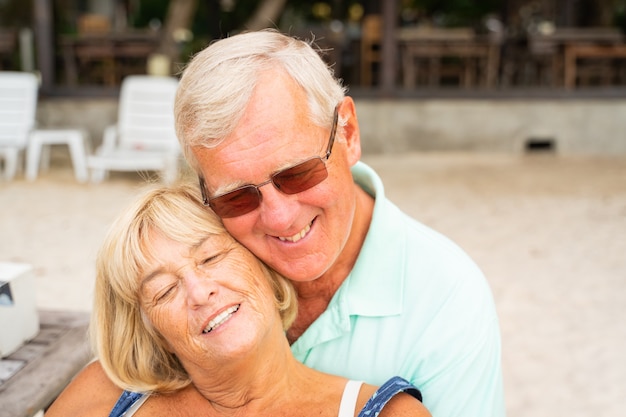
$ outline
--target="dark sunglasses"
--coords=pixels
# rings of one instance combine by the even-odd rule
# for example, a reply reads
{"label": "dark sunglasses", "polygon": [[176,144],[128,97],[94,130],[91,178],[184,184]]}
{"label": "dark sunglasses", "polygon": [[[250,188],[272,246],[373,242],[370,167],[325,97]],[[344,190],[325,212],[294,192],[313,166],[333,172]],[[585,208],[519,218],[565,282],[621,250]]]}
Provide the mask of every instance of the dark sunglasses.
{"label": "dark sunglasses", "polygon": [[222,218],[231,218],[246,214],[256,209],[262,201],[262,195],[259,188],[271,182],[280,191],[289,195],[296,194],[307,190],[319,184],[329,176],[325,165],[331,154],[335,138],[338,120],[338,111],[335,107],[332,127],[326,152],[323,157],[317,156],[306,160],[293,166],[274,173],[269,180],[257,185],[246,185],[212,198],[208,197],[205,183],[203,177],[198,177],[204,205],[210,206],[217,215]]}

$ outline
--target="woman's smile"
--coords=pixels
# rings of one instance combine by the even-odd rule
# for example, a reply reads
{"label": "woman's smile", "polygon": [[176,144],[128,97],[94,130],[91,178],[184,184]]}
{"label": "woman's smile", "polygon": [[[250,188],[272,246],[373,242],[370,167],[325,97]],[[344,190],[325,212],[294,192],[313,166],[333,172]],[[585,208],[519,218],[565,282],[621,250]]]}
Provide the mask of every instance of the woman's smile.
{"label": "woman's smile", "polygon": [[238,304],[228,308],[224,310],[218,314],[212,319],[209,322],[202,332],[204,335],[211,332],[223,324],[227,321],[239,310],[240,304]]}

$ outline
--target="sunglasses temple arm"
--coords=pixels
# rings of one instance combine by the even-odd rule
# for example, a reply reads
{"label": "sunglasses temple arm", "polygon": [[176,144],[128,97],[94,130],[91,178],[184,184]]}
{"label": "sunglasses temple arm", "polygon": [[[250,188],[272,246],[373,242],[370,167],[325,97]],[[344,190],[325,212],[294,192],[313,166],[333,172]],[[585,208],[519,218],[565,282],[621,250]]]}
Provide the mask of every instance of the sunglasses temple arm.
{"label": "sunglasses temple arm", "polygon": [[206,188],[204,180],[202,177],[197,178],[199,182],[199,186],[201,193],[203,203],[205,206],[209,206],[210,205],[208,197],[206,193]]}

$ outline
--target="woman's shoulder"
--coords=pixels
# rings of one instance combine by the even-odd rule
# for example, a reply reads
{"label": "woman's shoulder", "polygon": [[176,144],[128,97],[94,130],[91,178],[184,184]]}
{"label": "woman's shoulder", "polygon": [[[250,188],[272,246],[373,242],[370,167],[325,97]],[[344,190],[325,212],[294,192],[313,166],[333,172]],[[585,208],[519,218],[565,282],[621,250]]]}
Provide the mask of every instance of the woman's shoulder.
{"label": "woman's shoulder", "polygon": [[95,361],[89,364],[78,373],[45,413],[45,417],[66,417],[92,415],[108,415],[117,400],[123,391],[113,384],[98,361]]}
{"label": "woman's shoulder", "polygon": [[379,417],[432,417],[430,413],[422,403],[413,396],[405,392],[400,392],[391,398],[380,412]]}
{"label": "woman's shoulder", "polygon": [[360,399],[364,404],[358,416],[372,416],[377,415],[381,417],[399,417],[403,416],[422,417],[430,417],[431,415],[421,402],[421,393],[417,388],[407,381],[399,377],[393,377],[377,388],[369,385],[364,385],[361,395],[365,397]]}

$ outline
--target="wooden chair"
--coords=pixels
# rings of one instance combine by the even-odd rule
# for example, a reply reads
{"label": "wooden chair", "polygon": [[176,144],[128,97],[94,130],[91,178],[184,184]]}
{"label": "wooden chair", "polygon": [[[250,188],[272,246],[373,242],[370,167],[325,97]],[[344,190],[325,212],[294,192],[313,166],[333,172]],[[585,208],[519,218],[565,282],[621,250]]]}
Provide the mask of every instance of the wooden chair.
{"label": "wooden chair", "polygon": [[362,85],[368,86],[373,85],[373,66],[381,62],[382,19],[382,16],[377,14],[372,14],[363,16],[362,26],[360,54],[360,80]]}
{"label": "wooden chair", "polygon": [[84,14],[78,17],[77,24],[77,30],[79,34],[105,34],[110,32],[111,28],[111,21],[107,16],[98,14]]}

